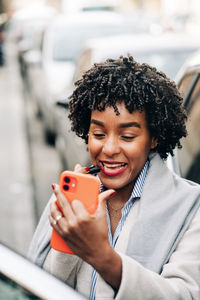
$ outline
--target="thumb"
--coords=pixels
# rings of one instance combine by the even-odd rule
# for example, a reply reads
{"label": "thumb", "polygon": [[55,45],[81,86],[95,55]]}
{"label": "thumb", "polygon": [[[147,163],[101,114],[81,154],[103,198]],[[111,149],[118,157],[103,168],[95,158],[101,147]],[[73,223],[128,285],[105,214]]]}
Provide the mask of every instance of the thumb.
{"label": "thumb", "polygon": [[110,190],[107,190],[103,192],[100,194],[99,195],[99,202],[97,210],[98,214],[101,210],[105,210],[106,205],[106,201],[109,197],[115,193],[116,193],[116,191],[112,189],[108,189]]}

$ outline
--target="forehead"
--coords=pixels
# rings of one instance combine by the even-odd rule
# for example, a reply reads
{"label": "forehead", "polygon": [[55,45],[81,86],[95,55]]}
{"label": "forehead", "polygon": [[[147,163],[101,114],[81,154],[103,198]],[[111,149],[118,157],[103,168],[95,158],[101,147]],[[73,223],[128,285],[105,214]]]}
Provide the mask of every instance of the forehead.
{"label": "forehead", "polygon": [[141,111],[137,110],[135,110],[131,113],[129,112],[125,106],[124,102],[122,102],[116,104],[117,108],[118,108],[119,114],[116,114],[113,107],[111,106],[106,107],[105,110],[101,111],[96,110],[92,111],[91,116],[91,121],[94,119],[100,120],[104,122],[107,121],[111,122],[111,123],[115,122],[120,123],[137,121],[136,122],[144,123],[148,122],[146,120],[146,115],[145,110]]}

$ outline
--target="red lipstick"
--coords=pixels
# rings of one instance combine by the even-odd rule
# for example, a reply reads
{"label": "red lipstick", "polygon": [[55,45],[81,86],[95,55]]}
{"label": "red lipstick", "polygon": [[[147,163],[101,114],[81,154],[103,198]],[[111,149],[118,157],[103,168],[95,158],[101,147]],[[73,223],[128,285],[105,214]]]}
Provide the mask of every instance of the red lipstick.
{"label": "red lipstick", "polygon": [[100,167],[102,172],[107,176],[116,176],[122,173],[127,169],[127,165],[126,163],[112,162],[100,162]]}

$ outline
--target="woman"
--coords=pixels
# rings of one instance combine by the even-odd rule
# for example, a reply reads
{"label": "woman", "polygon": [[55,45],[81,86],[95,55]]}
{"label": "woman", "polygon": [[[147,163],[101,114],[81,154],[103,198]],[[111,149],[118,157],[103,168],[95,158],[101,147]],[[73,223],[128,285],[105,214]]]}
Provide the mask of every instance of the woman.
{"label": "woman", "polygon": [[[87,143],[92,164],[100,166],[101,170],[98,177],[101,182],[101,192],[99,198],[99,205],[95,215],[90,215],[78,199],[69,204],[56,184],[52,185],[55,196],[51,199],[49,220],[51,227],[48,223],[49,205],[47,207],[38,226],[29,251],[29,257],[38,264],[60,278],[90,299],[134,299],[138,300],[153,299],[200,299],[200,190],[199,185],[185,180],[170,172],[163,161],[175,147],[181,147],[179,140],[186,135],[185,121],[186,116],[182,106],[182,100],[174,83],[162,73],[146,64],[140,64],[134,61],[132,57],[122,57],[117,60],[110,59],[102,63],[94,65],[76,84],[76,88],[71,97],[69,107],[72,130]],[[76,255],[66,254],[50,249],[49,242],[52,226],[65,240]],[[87,169],[77,164],[75,171],[84,173]],[[64,215],[62,217],[54,199],[60,202]]]}

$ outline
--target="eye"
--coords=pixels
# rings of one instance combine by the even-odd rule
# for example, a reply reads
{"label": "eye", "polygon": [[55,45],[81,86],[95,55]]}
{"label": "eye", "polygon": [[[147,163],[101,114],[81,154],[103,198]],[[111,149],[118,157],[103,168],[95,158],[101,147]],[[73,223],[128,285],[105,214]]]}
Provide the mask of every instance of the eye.
{"label": "eye", "polygon": [[134,136],[122,136],[122,140],[123,139],[127,141],[130,141],[134,139],[136,137]]}
{"label": "eye", "polygon": [[95,138],[99,138],[100,139],[104,137],[106,135],[102,133],[92,133],[92,134]]}

